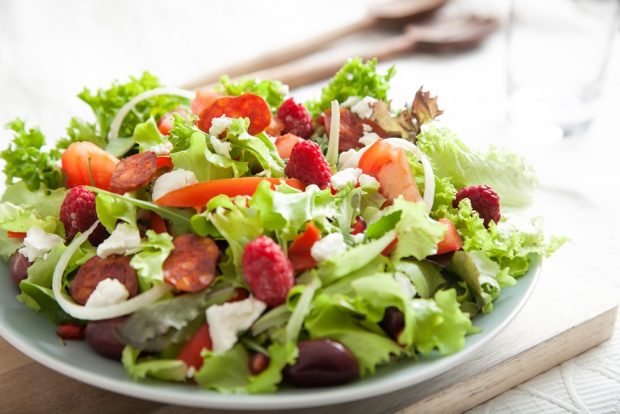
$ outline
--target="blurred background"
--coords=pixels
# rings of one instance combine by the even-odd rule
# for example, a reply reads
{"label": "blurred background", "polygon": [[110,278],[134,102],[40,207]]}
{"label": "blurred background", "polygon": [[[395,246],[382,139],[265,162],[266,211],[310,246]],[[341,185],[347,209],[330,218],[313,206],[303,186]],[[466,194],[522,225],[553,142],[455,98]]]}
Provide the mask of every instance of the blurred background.
{"label": "blurred background", "polygon": [[[529,38],[523,56],[510,56],[510,35],[517,35],[509,30],[511,0],[451,0],[437,12],[440,18],[474,13],[498,18],[501,25],[476,49],[458,53],[415,53],[380,62],[383,70],[394,64],[397,69],[390,95],[397,107],[411,100],[421,85],[439,97],[443,122],[455,130],[468,145],[483,146],[490,144],[510,147],[526,155],[539,171],[542,190],[535,208],[544,213],[550,231],[571,236],[575,242],[558,253],[558,260],[596,260],[608,272],[587,275],[590,279],[620,284],[614,260],[619,242],[620,220],[617,161],[620,150],[620,41],[602,44],[620,33],[618,22],[611,19],[618,8],[618,0],[561,0],[532,2],[524,12],[542,13],[542,33],[524,26]],[[297,1],[275,0],[177,1],[155,0],[50,0],[0,0],[0,125],[18,116],[42,128],[50,141],[62,137],[71,116],[90,116],[89,108],[76,97],[83,87],[98,88],[147,70],[159,77],[164,84],[178,86],[241,61],[306,40],[363,19],[371,5],[382,4],[381,0],[327,0]],[[519,66],[536,75],[559,59],[545,60],[545,50],[571,58],[573,63],[554,69],[559,76],[570,68],[582,73],[593,64],[601,78],[593,105],[588,106],[590,125],[560,139],[533,122],[518,130],[510,128],[508,94],[512,71]],[[329,50],[304,59],[309,66],[335,55],[356,56],[402,33],[402,29],[363,32],[333,43]],[[585,26],[587,8],[604,4],[600,17],[610,33],[603,41],[576,36],[572,28],[557,28],[544,19],[558,18],[577,27]],[[319,95],[321,82],[290,91],[299,101]],[[544,35],[552,34],[561,46],[545,45],[537,58],[528,55],[529,46],[542,45]],[[572,14],[560,13],[561,3],[585,7]],[[596,47],[602,55],[596,60],[580,53]],[[0,131],[0,148],[6,147],[10,134]],[[548,381],[556,385],[562,381],[559,377]],[[502,407],[510,407],[510,400],[502,400]],[[616,370],[620,367],[616,351]]]}

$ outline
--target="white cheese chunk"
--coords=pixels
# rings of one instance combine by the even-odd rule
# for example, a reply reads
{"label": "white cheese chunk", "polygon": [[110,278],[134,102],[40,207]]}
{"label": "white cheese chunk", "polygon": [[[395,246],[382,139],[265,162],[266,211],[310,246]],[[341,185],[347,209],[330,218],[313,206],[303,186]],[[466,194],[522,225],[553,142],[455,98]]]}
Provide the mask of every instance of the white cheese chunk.
{"label": "white cheese chunk", "polygon": [[358,168],[346,168],[340,171],[339,171],[330,178],[330,182],[333,189],[339,190],[350,184],[355,187],[357,185],[359,176],[362,174],[362,170]]}
{"label": "white cheese chunk", "polygon": [[238,339],[238,334],[248,329],[252,324],[262,313],[267,308],[265,303],[253,297],[239,301],[210,306],[206,311],[206,316],[213,345],[213,352],[217,353],[226,351],[232,348]]}
{"label": "white cheese chunk", "polygon": [[396,280],[401,286],[401,288],[404,293],[409,297],[415,297],[417,293],[417,292],[414,286],[409,278],[401,273],[398,272],[394,274],[395,281]]}
{"label": "white cheese chunk", "polygon": [[223,141],[214,135],[210,135],[210,142],[216,154],[226,158],[230,159],[230,153],[232,146],[230,142]]}
{"label": "white cheese chunk", "polygon": [[364,132],[364,134],[359,140],[359,142],[363,144],[366,148],[367,147],[373,144],[380,139],[382,139],[376,133],[372,132]]}
{"label": "white cheese chunk", "polygon": [[209,130],[209,134],[213,135],[218,136],[227,129],[228,129],[232,121],[232,120],[224,115],[212,119],[211,126]]}
{"label": "white cheese chunk", "polygon": [[360,174],[359,179],[358,177],[358,182],[361,187],[378,189],[379,187],[379,182],[372,176],[365,174]]}
{"label": "white cheese chunk", "polygon": [[156,200],[162,197],[169,192],[194,184],[198,182],[194,172],[181,169],[177,169],[161,175],[155,182],[153,186],[152,199]]}
{"label": "white cheese chunk", "polygon": [[26,236],[24,239],[24,246],[18,252],[25,256],[31,262],[40,257],[43,256],[58,245],[63,244],[64,240],[56,234],[48,233],[40,227],[35,226],[30,228],[27,232]]}
{"label": "white cheese chunk", "polygon": [[89,297],[85,305],[87,307],[104,307],[114,305],[125,301],[129,298],[129,293],[125,285],[115,278],[106,278],[98,283],[95,289]]}
{"label": "white cheese chunk", "polygon": [[99,257],[104,258],[114,254],[127,255],[135,253],[139,250],[141,241],[140,234],[138,229],[126,223],[119,223],[110,236],[97,247],[97,254]]}
{"label": "white cheese chunk", "polygon": [[369,118],[372,116],[374,104],[378,101],[374,98],[367,96],[351,106],[351,111],[357,114],[361,118]]}
{"label": "white cheese chunk", "polygon": [[338,167],[341,171],[347,168],[357,168],[361,157],[363,153],[354,149],[350,149],[340,154],[338,162]]}
{"label": "white cheese chunk", "polygon": [[350,108],[355,105],[359,103],[361,100],[361,98],[357,96],[350,96],[343,102],[342,102],[340,106],[346,108]]}
{"label": "white cheese chunk", "polygon": [[314,243],[311,249],[311,255],[318,263],[326,260],[333,256],[341,254],[346,251],[347,247],[344,241],[342,233],[336,232],[338,233],[331,233]]}
{"label": "white cheese chunk", "polygon": [[164,143],[156,145],[150,148],[150,151],[153,151],[156,155],[160,156],[161,155],[166,155],[170,153],[172,151],[173,147],[172,143],[168,141],[164,142]]}

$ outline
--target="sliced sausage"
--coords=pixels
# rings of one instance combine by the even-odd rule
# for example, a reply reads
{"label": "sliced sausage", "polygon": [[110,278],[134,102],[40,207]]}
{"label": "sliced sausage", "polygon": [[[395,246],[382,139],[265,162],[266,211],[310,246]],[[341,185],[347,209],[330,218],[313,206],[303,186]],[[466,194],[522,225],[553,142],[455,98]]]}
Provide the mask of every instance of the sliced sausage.
{"label": "sliced sausage", "polygon": [[81,266],[76,275],[70,284],[70,292],[74,301],[82,305],[86,304],[87,300],[100,282],[106,278],[116,279],[124,285],[129,293],[129,298],[138,294],[138,282],[136,272],[130,265],[130,256],[113,255],[103,259],[95,255]]}
{"label": "sliced sausage", "polygon": [[147,185],[157,175],[157,155],[152,151],[146,151],[141,153],[130,156],[121,160],[116,166],[110,180],[110,191],[121,194],[139,189]]}
{"label": "sliced sausage", "polygon": [[184,234],[173,239],[174,249],[164,263],[163,269],[165,281],[173,286],[178,290],[186,292],[197,292],[209,286],[215,277],[216,267],[219,256],[219,250],[215,242],[211,239],[207,237],[201,237],[194,234]]}
{"label": "sliced sausage", "polygon": [[92,321],[87,324],[85,331],[85,340],[95,352],[105,357],[113,359],[120,360],[125,345],[118,332],[119,327],[128,319],[128,315],[116,318],[97,321]]}

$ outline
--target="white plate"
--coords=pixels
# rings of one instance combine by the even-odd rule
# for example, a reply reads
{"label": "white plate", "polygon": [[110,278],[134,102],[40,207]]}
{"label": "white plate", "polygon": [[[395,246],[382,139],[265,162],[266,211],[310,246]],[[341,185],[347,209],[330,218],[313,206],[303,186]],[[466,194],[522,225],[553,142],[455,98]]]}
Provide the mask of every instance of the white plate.
{"label": "white plate", "polygon": [[514,286],[503,290],[501,296],[495,303],[493,312],[474,318],[474,324],[482,329],[481,333],[469,336],[463,349],[455,354],[443,357],[436,355],[414,361],[403,361],[378,369],[375,375],[344,386],[321,389],[285,389],[274,394],[260,395],[227,395],[204,390],[192,385],[148,381],[137,383],[129,379],[120,363],[103,358],[94,353],[84,342],[68,341],[64,344],[55,334],[55,327],[42,316],[31,311],[15,300],[16,291],[9,276],[8,266],[0,264],[0,335],[19,350],[40,363],[62,374],[103,389],[135,397],[172,404],[211,408],[260,410],[309,407],[339,403],[367,398],[397,390],[423,381],[438,375],[468,360],[470,356],[504,329],[523,307],[533,290],[540,273],[540,259],[536,258],[532,263],[530,271]]}

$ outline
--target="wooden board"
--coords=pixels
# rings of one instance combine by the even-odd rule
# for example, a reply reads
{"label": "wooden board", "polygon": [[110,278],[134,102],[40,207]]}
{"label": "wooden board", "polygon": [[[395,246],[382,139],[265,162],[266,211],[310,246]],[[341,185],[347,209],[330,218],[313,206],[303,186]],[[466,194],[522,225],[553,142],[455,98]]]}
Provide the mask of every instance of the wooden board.
{"label": "wooden board", "polygon": [[[475,406],[532,377],[603,342],[611,336],[616,318],[620,296],[617,290],[601,285],[602,281],[585,285],[578,283],[577,275],[569,277],[561,260],[550,260],[545,265],[542,278],[529,302],[509,327],[468,362],[445,374],[409,388],[366,400],[332,406],[293,411],[302,414],[392,413],[399,411],[404,414],[419,412],[459,412]],[[41,366],[0,340],[0,394],[3,398],[1,412],[40,413],[58,412],[67,413],[144,413],[159,414],[198,413],[204,410],[159,404],[114,394],[70,379]],[[231,413],[230,411],[208,410],[209,413]],[[578,299],[595,297],[596,301]]]}

